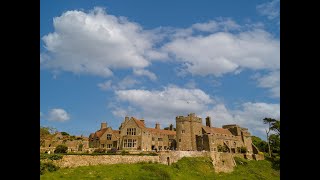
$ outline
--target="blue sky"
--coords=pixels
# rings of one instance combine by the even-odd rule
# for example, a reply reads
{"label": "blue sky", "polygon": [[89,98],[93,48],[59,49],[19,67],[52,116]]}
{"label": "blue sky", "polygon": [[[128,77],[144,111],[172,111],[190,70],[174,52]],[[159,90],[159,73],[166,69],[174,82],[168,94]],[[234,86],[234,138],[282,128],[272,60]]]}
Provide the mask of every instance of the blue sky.
{"label": "blue sky", "polygon": [[202,117],[211,116],[214,126],[220,127],[224,124],[235,123],[248,128],[252,134],[264,138],[265,125],[261,122],[264,117],[280,118],[280,26],[279,1],[233,1],[229,0],[219,1],[172,1],[84,0],[56,1],[40,0],[40,125],[56,127],[60,131],[66,131],[72,134],[87,136],[99,128],[101,122],[107,122],[113,129],[117,129],[126,115],[144,119],[148,126],[152,127],[158,121],[163,128],[175,122],[175,116],[184,115],[193,112]]}

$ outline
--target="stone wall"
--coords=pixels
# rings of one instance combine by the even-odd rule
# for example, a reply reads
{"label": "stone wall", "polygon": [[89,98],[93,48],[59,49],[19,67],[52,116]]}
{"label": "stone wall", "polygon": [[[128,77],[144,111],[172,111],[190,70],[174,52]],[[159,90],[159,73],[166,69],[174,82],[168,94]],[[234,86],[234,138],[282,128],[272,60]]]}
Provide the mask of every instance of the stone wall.
{"label": "stone wall", "polygon": [[60,167],[69,167],[88,166],[92,165],[113,164],[119,164],[123,163],[128,164],[142,162],[159,162],[159,156],[141,156],[123,155],[125,156],[119,155],[100,155],[96,156],[88,155],[64,155],[62,159],[53,162]]}
{"label": "stone wall", "polygon": [[205,151],[168,151],[166,152],[160,152],[159,157],[159,163],[164,164],[171,165],[171,164],[176,162],[182,158],[185,157],[200,157],[209,156],[210,154],[209,152]]}
{"label": "stone wall", "polygon": [[233,154],[229,153],[215,152],[211,152],[211,156],[213,165],[215,170],[215,172],[232,172],[234,167],[236,166],[235,159],[234,161]]}
{"label": "stone wall", "polygon": [[92,165],[113,164],[122,164],[120,163],[128,164],[142,162],[148,162],[159,163],[169,165],[175,163],[179,160],[184,157],[209,157],[212,159],[212,163],[216,172],[232,172],[234,167],[237,166],[235,162],[234,157],[239,157],[244,158],[244,156],[249,159],[263,160],[263,155],[255,155],[254,159],[253,156],[248,154],[237,154],[217,152],[199,151],[164,151],[160,152],[158,156],[148,156],[126,155],[94,155],[96,156],[88,155],[64,155],[62,159],[55,161],[56,165],[63,167],[67,167],[88,166]]}

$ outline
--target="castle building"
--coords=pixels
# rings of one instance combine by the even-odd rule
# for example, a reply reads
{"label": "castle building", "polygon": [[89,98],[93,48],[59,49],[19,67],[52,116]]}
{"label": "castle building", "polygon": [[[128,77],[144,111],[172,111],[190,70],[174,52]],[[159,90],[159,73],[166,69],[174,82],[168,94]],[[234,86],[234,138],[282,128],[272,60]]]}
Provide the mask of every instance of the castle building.
{"label": "castle building", "polygon": [[176,131],[171,124],[169,130],[160,129],[160,124],[156,123],[155,128],[146,127],[143,119],[137,119],[133,117],[125,117],[118,130],[114,130],[105,123],[101,123],[101,129],[89,135],[89,147],[102,148],[110,149],[115,147],[119,150],[141,150],[145,151],[152,150],[165,150],[196,151],[220,151],[234,153],[239,153],[244,147],[248,153],[258,154],[258,149],[253,144],[251,138],[251,134],[249,133],[247,128],[243,128],[235,124],[225,125],[220,128],[214,127],[209,116],[206,119],[205,125],[202,124],[202,118],[196,116],[195,113],[191,113],[186,116],[176,116]]}
{"label": "castle building", "polygon": [[133,117],[125,117],[125,120],[121,124],[119,130],[114,130],[113,131],[111,127],[107,127],[106,123],[101,123],[101,129],[95,132],[96,133],[91,133],[89,137],[89,147],[102,148],[110,149],[115,148],[119,150],[141,150],[145,151],[152,150],[161,150],[176,149],[175,145],[176,133],[171,125],[169,130],[160,129],[160,124],[156,122],[155,128],[146,127],[143,119],[137,119]]}

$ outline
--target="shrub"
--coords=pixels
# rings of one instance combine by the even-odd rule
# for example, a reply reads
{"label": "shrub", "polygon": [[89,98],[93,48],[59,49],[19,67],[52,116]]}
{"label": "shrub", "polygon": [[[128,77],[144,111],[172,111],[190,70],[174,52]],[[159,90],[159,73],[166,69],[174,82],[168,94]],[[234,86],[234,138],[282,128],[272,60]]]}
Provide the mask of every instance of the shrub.
{"label": "shrub", "polygon": [[106,152],[106,149],[100,148],[96,149],[93,151],[93,153],[98,154],[102,154]]}
{"label": "shrub", "polygon": [[61,135],[66,136],[71,136],[66,132],[61,132]]}
{"label": "shrub", "polygon": [[241,147],[240,150],[241,153],[246,153],[247,152],[247,148],[245,147]]}
{"label": "shrub", "polygon": [[53,160],[57,160],[62,159],[63,155],[57,154],[53,154],[49,156],[48,159]]}
{"label": "shrub", "polygon": [[127,151],[123,150],[122,152],[121,150],[121,155],[131,154]]}
{"label": "shrub", "polygon": [[248,161],[242,158],[236,157],[234,159],[237,165],[247,165],[248,163]]}
{"label": "shrub", "polygon": [[55,165],[51,162],[47,162],[43,163],[40,161],[40,175],[44,174],[46,171],[52,172],[58,170],[59,168],[59,167]]}
{"label": "shrub", "polygon": [[116,154],[117,150],[116,148],[111,148],[111,150],[109,150],[108,149],[107,154]]}
{"label": "shrub", "polygon": [[68,147],[64,145],[58,145],[55,149],[54,153],[67,153]]}
{"label": "shrub", "polygon": [[224,145],[225,146],[219,145],[218,145],[217,149],[218,147],[218,152],[228,152],[228,148]]}

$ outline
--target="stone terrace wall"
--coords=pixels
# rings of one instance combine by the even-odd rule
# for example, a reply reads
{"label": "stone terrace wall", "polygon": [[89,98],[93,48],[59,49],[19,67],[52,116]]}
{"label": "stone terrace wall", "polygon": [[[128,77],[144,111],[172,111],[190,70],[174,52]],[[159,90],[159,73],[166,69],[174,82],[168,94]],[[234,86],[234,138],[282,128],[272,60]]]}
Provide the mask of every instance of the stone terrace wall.
{"label": "stone terrace wall", "polygon": [[210,154],[209,152],[203,151],[169,151],[167,152],[161,152],[159,156],[159,163],[164,164],[169,164],[169,165],[176,162],[182,158],[185,157],[202,157],[209,156]]}
{"label": "stone terrace wall", "polygon": [[85,166],[94,165],[111,164],[115,164],[126,163],[126,164],[142,162],[159,162],[159,156],[139,156],[123,155],[125,156],[119,155],[99,155],[95,156],[87,155],[64,155],[62,159],[60,160],[55,161],[55,164],[61,167],[70,167]]}

